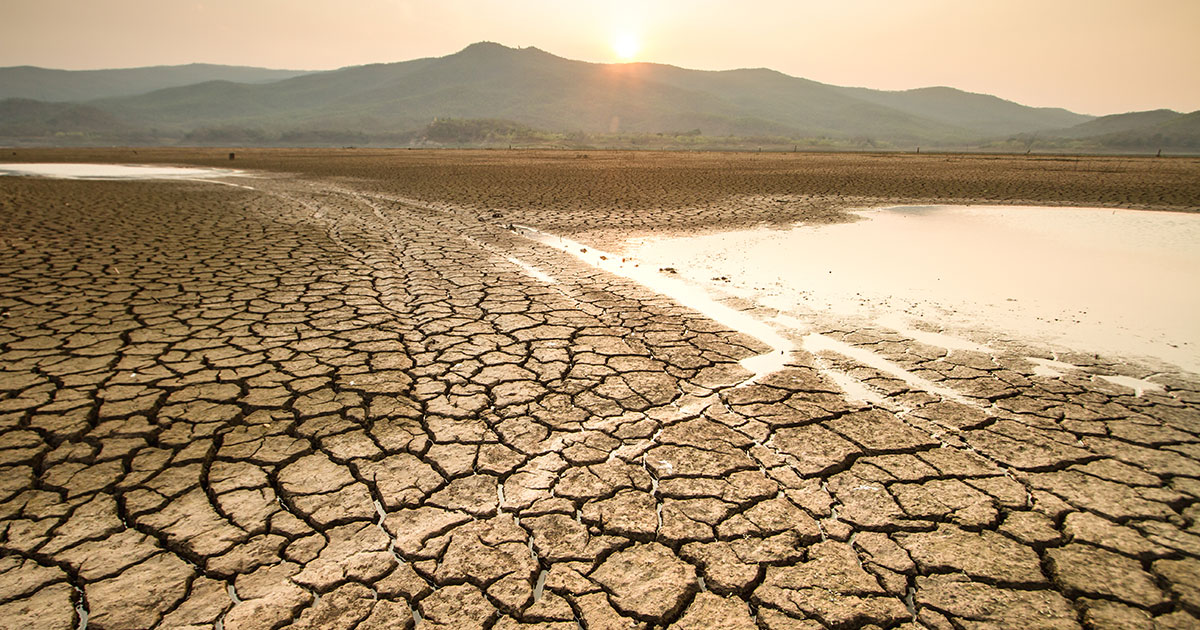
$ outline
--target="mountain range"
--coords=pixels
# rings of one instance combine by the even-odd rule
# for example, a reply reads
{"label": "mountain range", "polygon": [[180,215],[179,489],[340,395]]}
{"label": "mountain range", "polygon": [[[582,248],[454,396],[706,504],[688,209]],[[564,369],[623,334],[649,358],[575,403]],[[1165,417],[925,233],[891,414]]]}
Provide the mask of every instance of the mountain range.
{"label": "mountain range", "polygon": [[700,71],[653,63],[599,64],[565,59],[535,48],[515,49],[484,41],[447,56],[312,72],[195,64],[119,70],[69,71],[26,67],[0,68],[0,142],[5,144],[468,145],[532,144],[549,145],[717,146],[739,143],[840,148],[951,148],[1111,150],[1200,149],[1200,111],[1188,115],[1163,109],[1096,118],[1057,108],[1033,108],[992,96],[943,87],[890,91],[833,86],[764,69]]}

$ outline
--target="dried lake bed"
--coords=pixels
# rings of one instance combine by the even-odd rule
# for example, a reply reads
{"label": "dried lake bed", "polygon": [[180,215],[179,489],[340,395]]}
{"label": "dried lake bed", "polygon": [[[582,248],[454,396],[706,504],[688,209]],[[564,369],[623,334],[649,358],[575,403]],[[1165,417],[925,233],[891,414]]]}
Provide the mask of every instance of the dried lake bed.
{"label": "dried lake bed", "polygon": [[[980,327],[976,302],[1048,316],[1112,322],[1118,307],[1038,306],[1043,294],[1006,283],[1024,273],[1047,278],[1054,260],[966,246],[972,234],[1021,229],[1022,208],[873,211],[874,218],[843,224],[855,208],[979,204],[1132,206],[1148,210],[1194,210],[1200,203],[1200,161],[966,156],[652,154],[528,152],[238,150],[238,165],[253,188],[190,180],[97,180],[0,177],[0,580],[0,625],[58,628],[645,628],[832,629],[853,628],[1191,628],[1200,622],[1200,380],[1171,357],[1064,348],[1069,340]],[[227,168],[227,150],[87,150],[14,152],[20,162],[142,162]],[[1056,207],[1044,234],[1009,237],[1098,265],[1115,291],[1134,291],[1155,272],[1103,266],[1117,245],[1092,258],[1059,242],[1053,221],[1081,211]],[[702,241],[714,232],[768,223],[780,230],[801,221],[810,241],[779,245],[790,275],[745,256],[770,253],[782,231]],[[934,271],[973,267],[987,282],[944,275],[889,298],[875,293],[920,276],[918,248],[943,253]],[[892,255],[845,293],[863,258],[906,249],[913,262],[885,283]],[[843,229],[850,251],[827,250],[815,275],[790,286],[801,260]],[[1159,215],[1131,213],[1115,243],[1143,242],[1134,220]],[[1125,212],[1091,211],[1097,235]],[[648,243],[631,259],[630,238]]]}

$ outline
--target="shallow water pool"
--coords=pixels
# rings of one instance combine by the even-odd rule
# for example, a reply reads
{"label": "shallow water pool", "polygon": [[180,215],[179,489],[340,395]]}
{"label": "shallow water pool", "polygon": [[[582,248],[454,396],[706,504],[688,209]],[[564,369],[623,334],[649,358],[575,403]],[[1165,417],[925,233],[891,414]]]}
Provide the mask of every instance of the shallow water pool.
{"label": "shallow water pool", "polygon": [[739,231],[678,238],[647,239],[633,244],[628,254],[653,267],[673,267],[686,279],[787,312],[863,316],[897,328],[918,319],[939,329],[981,331],[1009,338],[1047,342],[1074,350],[1159,359],[1195,372],[1200,371],[1200,214],[1085,208],[932,206],[886,208],[859,212],[860,221],[844,224]]}
{"label": "shallow water pool", "polygon": [[134,165],[92,164],[82,163],[13,163],[0,165],[0,175],[33,176],[69,179],[202,179],[240,175],[240,171],[228,169]]}

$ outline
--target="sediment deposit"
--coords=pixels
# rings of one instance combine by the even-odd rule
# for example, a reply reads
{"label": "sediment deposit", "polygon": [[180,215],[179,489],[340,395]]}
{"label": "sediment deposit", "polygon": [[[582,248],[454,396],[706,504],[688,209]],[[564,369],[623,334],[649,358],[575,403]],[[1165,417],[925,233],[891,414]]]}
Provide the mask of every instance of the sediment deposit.
{"label": "sediment deposit", "polygon": [[[0,180],[0,626],[98,628],[603,628],[1193,628],[1200,620],[1200,378],[1103,356],[1005,344],[991,352],[942,347],[887,329],[811,322],[824,344],[796,344],[782,369],[755,378],[740,362],[774,349],[636,283],[522,236],[512,225],[528,225],[602,249],[616,249],[629,236],[808,220],[846,220],[844,209],[880,202],[978,201],[1195,210],[1200,204],[1200,161],[970,156],[722,155],[482,152],[238,151],[235,165],[256,175],[227,186],[205,182]],[[230,166],[224,151],[17,152],[12,161],[106,161]],[[862,384],[870,396],[849,395],[833,374]]]}

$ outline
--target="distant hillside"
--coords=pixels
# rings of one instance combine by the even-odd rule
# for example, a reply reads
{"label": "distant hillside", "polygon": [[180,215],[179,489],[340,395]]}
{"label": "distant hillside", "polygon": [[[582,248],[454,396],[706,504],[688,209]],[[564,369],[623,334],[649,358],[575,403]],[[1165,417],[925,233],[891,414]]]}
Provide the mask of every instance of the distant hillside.
{"label": "distant hillside", "polygon": [[1038,133],[1017,134],[1008,141],[1011,145],[1021,144],[1032,149],[1055,151],[1154,152],[1162,151],[1176,153],[1200,153],[1200,111],[1185,114],[1163,109],[1105,116],[1072,127]]}
{"label": "distant hillside", "polygon": [[[659,123],[660,128],[673,129],[699,128],[706,133],[787,134],[803,137],[825,136],[908,143],[930,140],[945,142],[957,142],[972,139],[978,135],[976,131],[937,119],[912,114],[845,95],[837,87],[790,76],[768,69],[748,69],[718,72],[703,72],[656,64],[634,64],[629,66],[617,66],[621,82],[639,81],[646,85],[663,85],[683,91],[682,102],[674,104],[684,112],[694,112],[692,119],[680,121],[673,127]],[[639,94],[635,91],[630,96],[635,100]]]}
{"label": "distant hillside", "polygon": [[1032,108],[990,95],[971,93],[947,87],[931,87],[902,91],[881,91],[862,88],[843,88],[844,92],[857,98],[918,116],[928,117],[977,131],[986,135],[999,135],[1055,129],[1086,122],[1094,117],[1074,113],[1060,108]]}
{"label": "distant hillside", "polygon": [[0,99],[0,137],[17,137],[31,139],[40,139],[50,143],[56,142],[87,143],[109,139],[141,137],[141,133],[137,128],[119,120],[111,114],[91,106],[63,103],[47,103],[26,99]]}
{"label": "distant hillside", "polygon": [[26,66],[0,68],[0,99],[21,98],[52,102],[78,102],[104,98],[136,95],[161,89],[217,80],[223,80],[244,83],[261,83],[286,79],[308,73],[300,71],[203,64],[104,70],[70,71]]}
{"label": "distant hillside", "polygon": [[44,144],[148,142],[184,144],[273,145],[598,146],[709,148],[799,147],[877,149],[974,149],[1017,151],[1200,151],[1200,115],[1160,110],[1094,118],[1057,108],[1033,108],[992,96],[943,87],[885,91],[829,85],[762,68],[712,72],[651,63],[599,64],[565,59],[535,48],[514,49],[485,41],[444,57],[351,67],[318,73],[200,65],[77,72],[22,68],[0,68],[0,116],[0,142]]}
{"label": "distant hillside", "polygon": [[1191,136],[1195,136],[1200,135],[1200,110],[1186,114],[1182,114],[1175,118],[1155,125],[1153,129],[1167,133]]}
{"label": "distant hillside", "polygon": [[1168,122],[1180,117],[1181,113],[1165,109],[1135,112],[1105,116],[1066,128],[1055,131],[1052,135],[1068,138],[1081,138],[1134,131]]}
{"label": "distant hillside", "polygon": [[1177,114],[1173,117],[1133,128],[1101,135],[1097,139],[1102,145],[1120,149],[1138,149],[1151,150],[1158,149],[1173,150],[1177,149],[1200,150],[1200,110],[1189,114]]}
{"label": "distant hillside", "polygon": [[1056,128],[1090,119],[1064,110],[1030,108],[991,97],[946,89],[893,93],[836,87],[763,69],[705,72],[657,64],[596,64],[564,59],[535,48],[514,49],[491,43],[478,43],[446,57],[353,67],[261,84],[222,80],[175,87],[139,95],[97,100],[89,103],[133,125],[150,126],[179,136],[203,128],[244,128],[246,137],[271,136],[292,132],[351,131],[372,136],[417,133],[438,118],[504,120],[538,130],[592,134],[664,134],[695,133],[705,136],[824,139],[867,147],[926,145],[962,146],[998,134]]}

